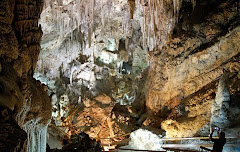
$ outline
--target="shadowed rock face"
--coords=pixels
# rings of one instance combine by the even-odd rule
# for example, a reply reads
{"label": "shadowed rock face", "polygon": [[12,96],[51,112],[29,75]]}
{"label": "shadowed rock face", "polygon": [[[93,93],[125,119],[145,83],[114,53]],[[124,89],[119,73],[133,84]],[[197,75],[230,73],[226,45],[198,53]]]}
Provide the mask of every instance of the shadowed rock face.
{"label": "shadowed rock face", "polygon": [[[47,91],[47,87],[33,79],[33,74],[40,50],[40,42],[42,35],[41,27],[37,24],[42,10],[43,4],[43,0],[2,0],[0,3],[0,57],[1,64],[0,69],[0,84],[1,88],[0,97],[0,105],[11,109],[10,117],[15,119],[21,128],[23,128],[32,123],[47,125],[51,117],[51,106]],[[11,140],[12,133],[11,135],[6,137],[6,140]],[[10,147],[15,148],[15,144],[10,145]],[[19,128],[19,134],[21,131]]]}
{"label": "shadowed rock face", "polygon": [[23,104],[24,97],[19,86],[21,82],[21,79],[17,77],[17,73],[16,72],[11,66],[11,65],[5,62],[1,62],[0,82],[1,88],[0,100],[0,104],[10,108],[11,110],[15,110],[16,112],[20,110]]}
{"label": "shadowed rock face", "polygon": [[1,135],[0,142],[0,151],[2,152],[13,151],[17,152],[25,149],[26,151],[26,143],[27,135],[25,131],[20,128],[20,127],[14,119],[13,117],[13,113],[9,108],[2,106],[0,106],[0,137]]}
{"label": "shadowed rock face", "polygon": [[51,106],[50,101],[48,95],[46,91],[44,91],[44,88],[39,81],[37,81],[30,77],[27,78],[29,79],[22,79],[18,77],[16,72],[11,66],[11,65],[5,62],[2,62],[1,65],[0,81],[1,85],[0,102],[0,104],[9,108],[13,111],[14,116],[17,120],[20,126],[22,126],[28,122],[33,121],[34,118],[39,123],[47,124],[51,117]]}
{"label": "shadowed rock face", "polygon": [[[26,1],[18,0],[6,1],[4,0],[0,2],[1,8],[1,16],[0,20],[1,26],[0,25],[1,30],[0,34],[1,38],[1,47],[0,51],[1,57],[1,84],[2,88],[1,97],[1,104],[8,107],[16,112],[15,116],[25,110],[26,114],[30,110],[35,111],[31,109],[31,104],[34,104],[34,100],[38,100],[35,104],[43,107],[46,106],[45,110],[41,108],[38,109],[39,111],[50,111],[50,103],[47,97],[47,92],[45,92],[43,86],[41,86],[40,82],[36,82],[32,77],[33,72],[38,56],[40,49],[40,42],[42,34],[41,28],[38,25],[38,20],[40,16],[41,10],[43,6],[43,1],[39,0]],[[46,118],[49,119],[50,117],[50,112]]]}

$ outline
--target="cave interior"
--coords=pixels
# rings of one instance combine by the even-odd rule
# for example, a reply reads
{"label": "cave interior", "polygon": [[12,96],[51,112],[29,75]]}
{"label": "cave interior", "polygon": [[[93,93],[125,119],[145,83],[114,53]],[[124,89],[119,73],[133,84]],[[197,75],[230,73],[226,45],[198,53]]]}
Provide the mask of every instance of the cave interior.
{"label": "cave interior", "polygon": [[213,131],[213,137],[218,139],[218,133],[224,132],[226,139],[222,152],[240,152],[240,0],[88,0],[0,0],[0,152],[93,152],[110,151],[115,152],[142,151],[200,151],[211,149],[215,143],[210,140],[209,136]]}

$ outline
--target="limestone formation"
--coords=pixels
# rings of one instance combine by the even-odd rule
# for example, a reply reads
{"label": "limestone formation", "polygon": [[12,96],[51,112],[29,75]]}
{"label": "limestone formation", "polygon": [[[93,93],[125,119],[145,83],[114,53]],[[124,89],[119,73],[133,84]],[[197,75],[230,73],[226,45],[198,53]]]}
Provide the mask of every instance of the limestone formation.
{"label": "limestone formation", "polygon": [[[43,0],[4,0],[0,2],[0,30],[1,28],[0,37],[0,52],[1,70],[0,77],[1,91],[0,104],[12,110],[11,117],[15,118],[19,126],[28,133],[28,150],[30,143],[29,137],[30,139],[36,130],[33,130],[30,134],[28,127],[32,125],[37,125],[44,124],[46,127],[51,117],[51,105],[47,94],[40,82],[36,82],[33,78],[34,69],[37,61],[40,50],[40,43],[42,35],[41,27],[39,26],[38,22],[43,5]],[[37,145],[38,139],[32,142]],[[9,145],[13,148],[17,148],[16,145]],[[18,147],[20,152],[23,147]],[[26,151],[26,144],[24,151]],[[41,144],[46,144],[46,142]]]}
{"label": "limestone formation", "polygon": [[[146,105],[150,110],[155,112],[155,117],[169,117],[164,121],[162,123],[162,128],[167,131],[167,136],[194,136],[200,128],[204,127],[205,123],[210,122],[212,104],[215,98],[216,84],[223,73],[223,69],[229,69],[234,64],[239,64],[239,45],[238,41],[239,37],[239,28],[238,13],[235,11],[228,11],[235,9],[235,4],[230,2],[219,3],[211,2],[203,4],[197,4],[193,12],[189,17],[182,15],[183,20],[177,25],[173,31],[173,34],[163,49],[156,52],[152,56],[153,60],[149,70],[148,83],[149,88],[146,99]],[[205,16],[200,12],[206,9],[212,5],[216,9],[221,9],[221,11],[211,11]],[[238,70],[234,70],[231,74],[233,79],[237,76]],[[230,90],[230,96],[237,92],[236,88]],[[237,85],[238,81],[231,81],[229,85]],[[210,127],[204,129],[209,131]]]}
{"label": "limestone formation", "polygon": [[28,143],[19,142],[13,145],[12,150],[18,146],[27,148],[27,151],[45,151],[46,137],[48,124],[50,124],[49,133],[59,141],[65,134],[71,135],[81,130],[89,134],[90,138],[96,138],[103,144],[108,144],[124,140],[129,133],[139,128],[143,128],[169,137],[207,136],[212,126],[218,126],[228,131],[232,128],[238,131],[240,116],[239,94],[240,86],[240,48],[239,3],[234,0],[219,1],[215,0],[171,0],[165,1],[157,0],[46,0],[1,0],[0,5],[0,105],[6,107],[11,113],[11,117],[15,118],[19,126],[28,133]]}
{"label": "limestone formation", "polygon": [[228,83],[229,75],[226,71],[226,73],[224,73],[219,82],[217,91],[215,100],[214,101],[212,107],[211,114],[212,112],[211,121],[211,126],[215,127],[216,126],[220,127],[221,128],[225,128],[230,126],[229,113],[230,95]]}
{"label": "limestone formation", "polygon": [[27,135],[24,130],[23,131],[14,119],[13,114],[13,112],[8,107],[0,106],[0,137],[1,135],[0,142],[0,151],[3,152],[7,152],[11,151],[16,152],[20,152],[26,150],[26,143]]}

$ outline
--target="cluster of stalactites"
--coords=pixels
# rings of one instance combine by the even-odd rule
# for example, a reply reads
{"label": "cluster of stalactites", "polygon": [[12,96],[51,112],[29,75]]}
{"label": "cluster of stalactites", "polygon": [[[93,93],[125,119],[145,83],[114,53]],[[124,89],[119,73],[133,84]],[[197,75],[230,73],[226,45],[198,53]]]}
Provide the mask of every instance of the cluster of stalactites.
{"label": "cluster of stalactites", "polygon": [[[83,34],[84,36],[83,40],[83,44],[81,44],[81,48],[90,47],[93,43],[94,38],[94,34],[98,34],[99,31],[96,33],[95,32],[96,29],[101,31],[101,35],[102,39],[107,40],[110,36],[110,38],[117,39],[132,35],[131,25],[131,21],[130,8],[127,3],[127,1],[117,0],[114,1],[110,0],[46,0],[44,6],[44,10],[50,10],[42,12],[42,17],[46,16],[50,16],[50,17],[56,25],[56,32],[60,34],[59,38],[62,39],[69,38],[69,40],[65,42],[66,44],[66,48],[67,50],[69,45],[74,45],[70,43],[76,41],[80,41],[74,34],[77,30]],[[113,29],[109,29],[109,27],[113,27]],[[117,21],[120,20],[120,22]],[[118,43],[118,41],[115,42]]]}
{"label": "cluster of stalactites", "polygon": [[27,141],[27,152],[46,152],[47,135],[47,131],[48,125],[44,125],[31,123],[24,126],[23,128],[27,133],[28,136]]}
{"label": "cluster of stalactites", "polygon": [[51,7],[51,13],[56,24],[57,30],[59,33],[60,37],[65,37],[69,35],[71,39],[69,40],[74,39],[73,32],[76,29],[87,35],[88,45],[91,46],[91,38],[93,33],[94,17],[94,12],[95,0],[73,0],[75,1],[69,0],[46,0],[44,5],[44,9],[48,8],[46,7]]}
{"label": "cluster of stalactites", "polygon": [[[179,13],[180,7],[181,9],[182,0],[165,0],[167,1],[159,0],[136,0],[136,5],[142,9],[143,15],[143,20],[141,23],[142,30],[143,36],[143,46],[145,50],[148,49],[146,50],[152,51],[156,46],[161,50],[168,37],[169,34],[173,29],[178,20]],[[196,5],[196,1],[194,0],[190,0],[192,1],[194,7]]]}

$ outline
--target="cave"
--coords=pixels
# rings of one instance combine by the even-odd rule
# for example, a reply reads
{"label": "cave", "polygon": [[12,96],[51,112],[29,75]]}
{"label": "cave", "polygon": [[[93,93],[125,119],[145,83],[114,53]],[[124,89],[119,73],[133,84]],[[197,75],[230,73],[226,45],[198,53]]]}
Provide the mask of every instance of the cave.
{"label": "cave", "polygon": [[0,0],[0,152],[95,152],[108,151],[117,152],[140,151],[210,151],[214,146],[219,134],[225,133],[223,152],[240,152],[240,0],[71,0]]}

